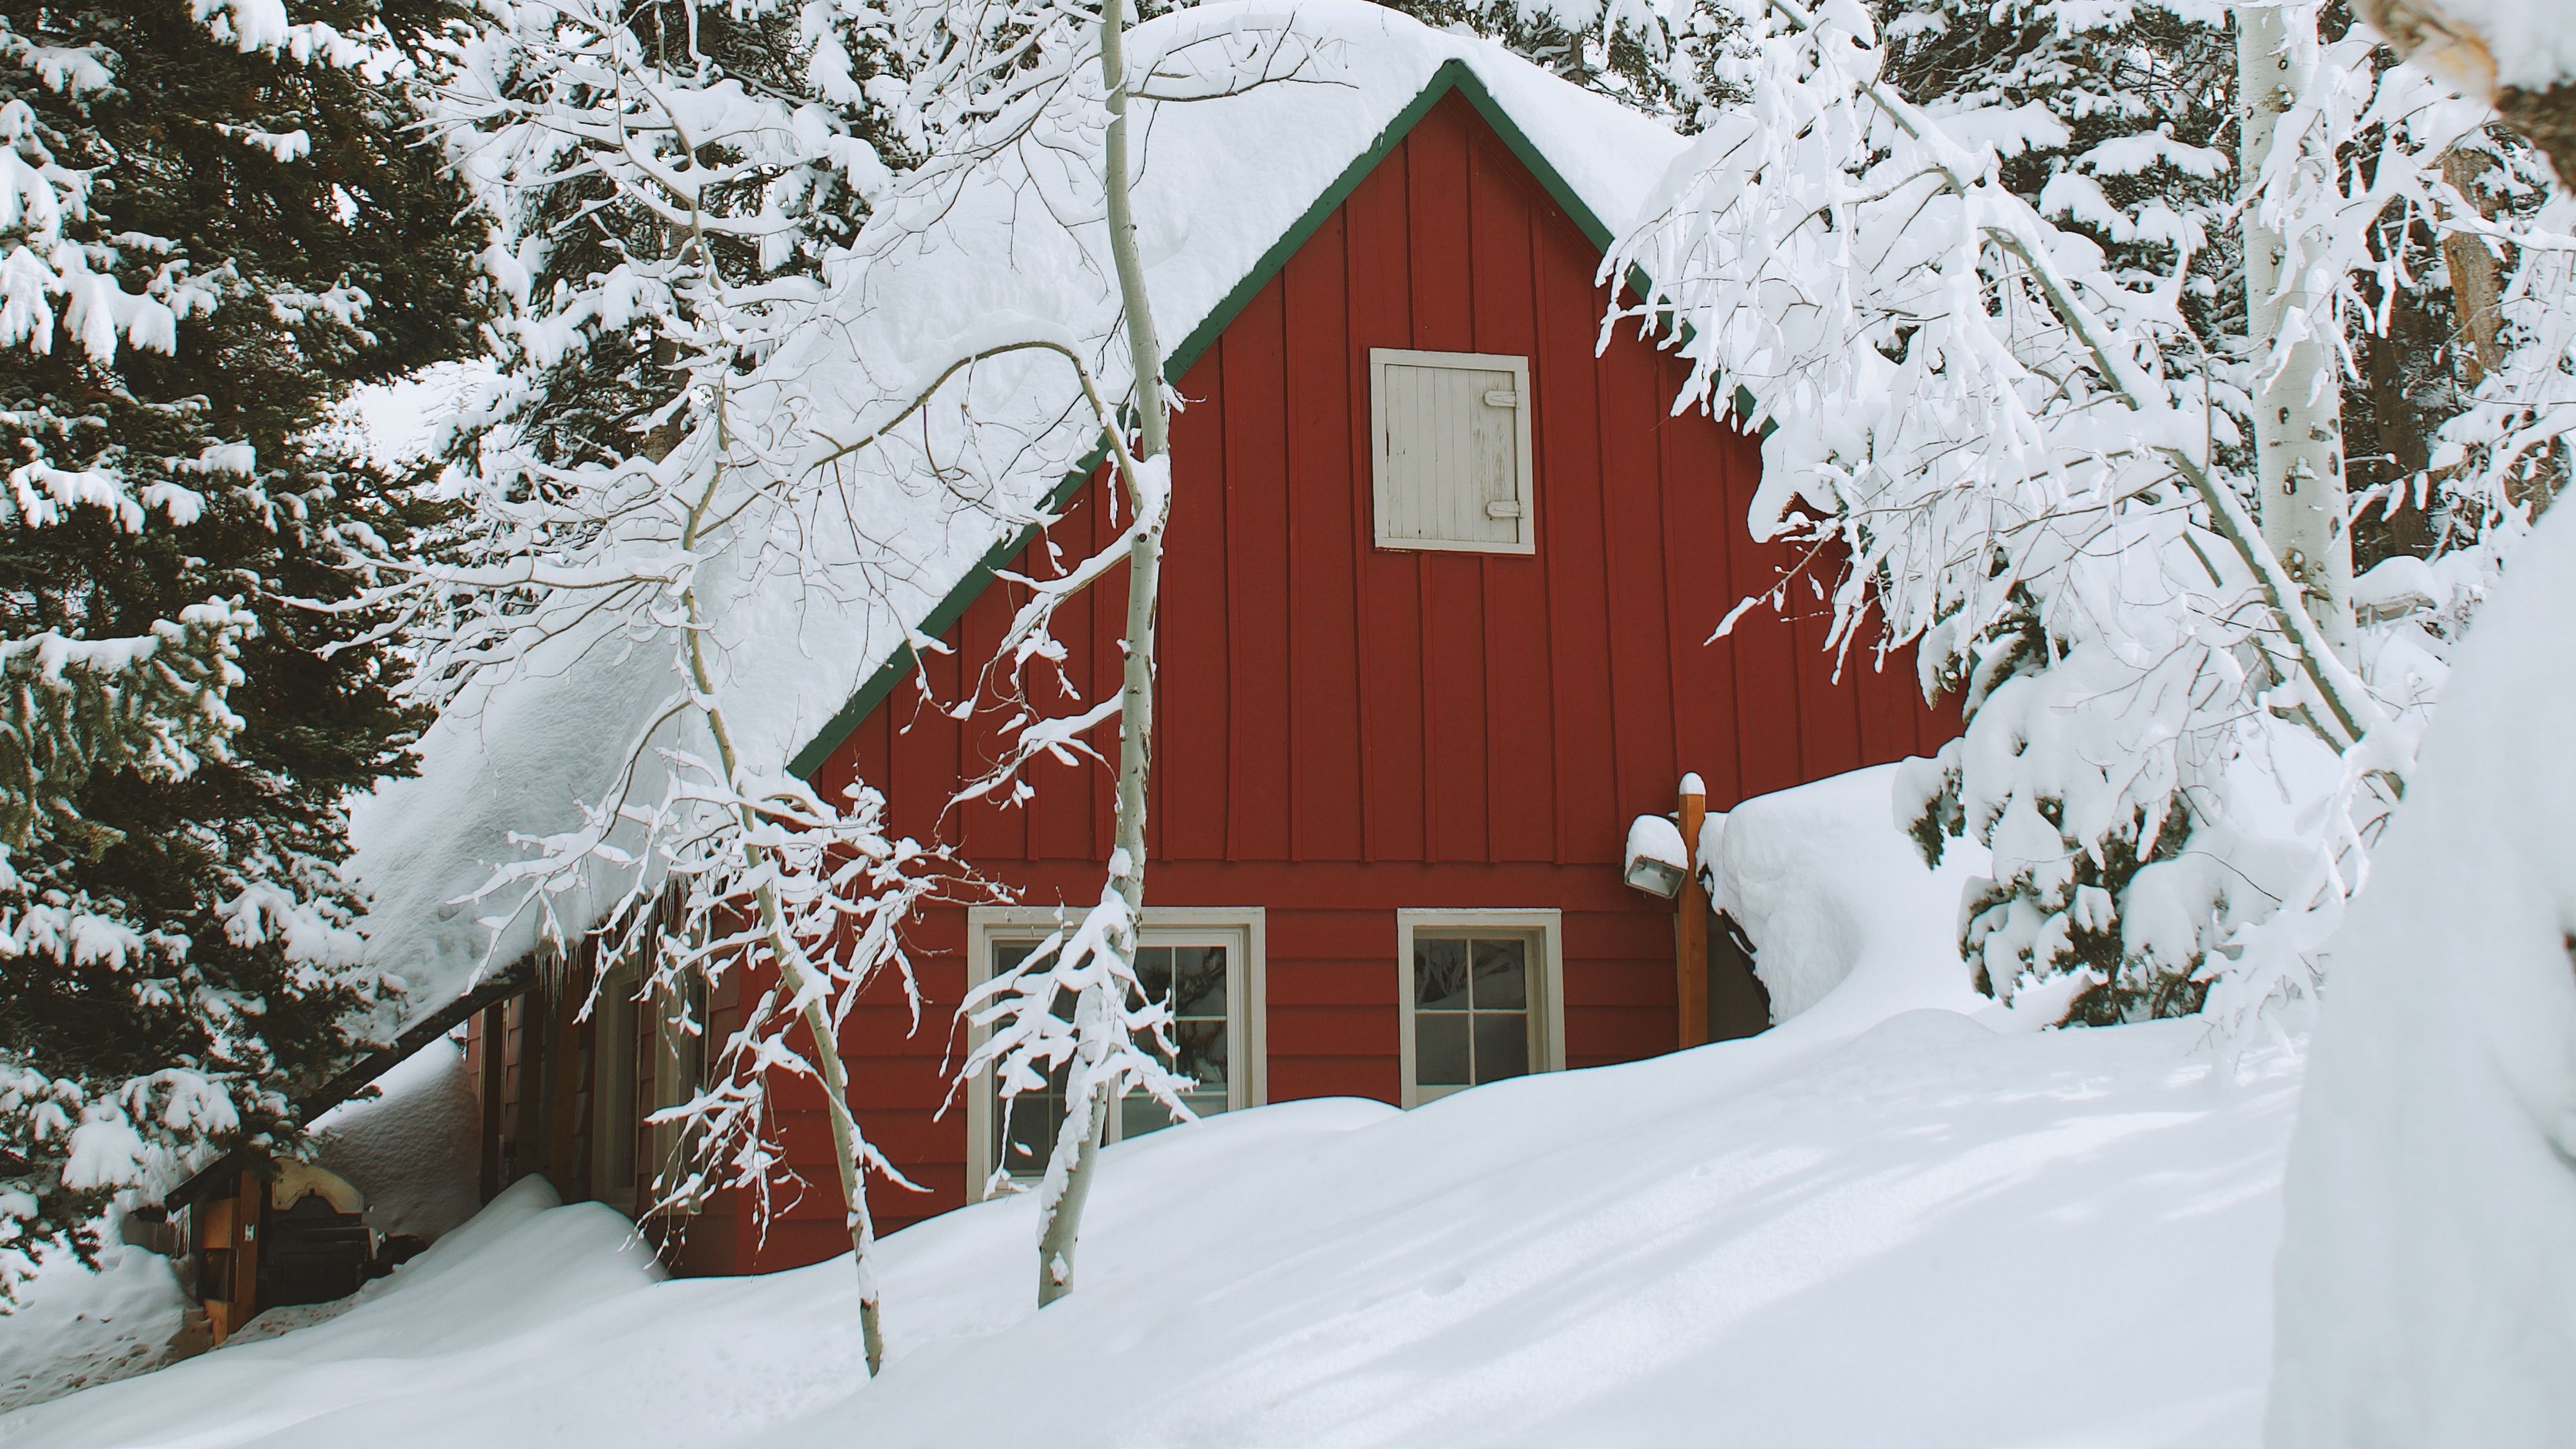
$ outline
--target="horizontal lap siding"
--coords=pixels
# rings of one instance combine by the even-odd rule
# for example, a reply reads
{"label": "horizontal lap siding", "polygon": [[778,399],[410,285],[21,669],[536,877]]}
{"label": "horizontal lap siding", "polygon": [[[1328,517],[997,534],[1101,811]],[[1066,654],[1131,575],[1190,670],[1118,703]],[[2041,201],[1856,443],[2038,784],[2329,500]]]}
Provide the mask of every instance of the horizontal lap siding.
{"label": "horizontal lap siding", "polygon": [[[1157,904],[1266,907],[1269,1096],[1398,1096],[1396,912],[1401,907],[1551,906],[1562,910],[1568,1066],[1624,1061],[1669,1048],[1674,1036],[1671,908],[1621,886],[1616,867],[1629,818],[1670,808],[1683,770],[1706,777],[1713,805],[1933,747],[1955,726],[1913,697],[1909,662],[1881,674],[1822,652],[1823,606],[1792,580],[1786,619],[1757,609],[1722,642],[1709,637],[1739,597],[1778,586],[1791,551],[1751,541],[1745,523],[1760,469],[1757,445],[1699,412],[1668,413],[1684,370],[1629,335],[1597,359],[1599,255],[1467,105],[1453,96],[1436,107],[1260,291],[1179,383],[1174,512],[1164,577],[1150,896]],[[1373,548],[1367,358],[1370,347],[1509,353],[1533,359],[1536,556],[1411,553]],[[1096,764],[1037,766],[1028,808],[946,807],[959,782],[992,758],[1002,709],[989,701],[964,725],[927,706],[908,681],[817,772],[827,790],[855,777],[886,787],[900,830],[957,844],[976,867],[1034,904],[1096,900],[1111,821],[1109,772]],[[846,1043],[866,1128],[926,1196],[878,1184],[871,1200],[888,1228],[965,1200],[963,1109],[936,1118],[964,980],[965,907],[932,908],[912,940],[927,1005],[917,1032],[890,981],[852,1019]],[[819,1103],[801,1100],[786,1127],[805,1197],[763,1248],[728,1219],[740,1266],[780,1267],[842,1249]],[[1122,574],[1059,616],[1080,693],[1094,699],[1117,686]],[[938,703],[966,698],[1019,598],[998,585],[972,607],[924,671]],[[1068,560],[1105,540],[1097,482],[1055,532]]]}

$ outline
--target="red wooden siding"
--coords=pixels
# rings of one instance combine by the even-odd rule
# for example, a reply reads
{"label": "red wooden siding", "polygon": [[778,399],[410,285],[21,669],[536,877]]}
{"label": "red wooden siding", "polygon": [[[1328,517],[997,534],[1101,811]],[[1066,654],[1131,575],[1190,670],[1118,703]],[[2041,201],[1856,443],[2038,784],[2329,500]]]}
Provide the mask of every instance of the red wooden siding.
{"label": "red wooden siding", "polygon": [[[1745,536],[1759,448],[1717,420],[1666,411],[1683,377],[1678,365],[1628,336],[1596,358],[1598,253],[1466,102],[1453,95],[1438,105],[1265,286],[1179,384],[1189,404],[1175,422],[1176,503],[1165,576],[1150,895],[1159,905],[1266,906],[1269,1097],[1398,1096],[1396,918],[1398,907],[1561,907],[1569,1065],[1598,1065],[1668,1050],[1675,1036],[1672,909],[1622,886],[1617,865],[1630,818],[1671,809],[1682,772],[1703,774],[1715,810],[1741,798],[1935,747],[1956,725],[1919,702],[1908,666],[1836,668],[1822,649],[1822,606],[1799,584],[1796,623],[1756,610],[1716,644],[1709,636],[1740,597],[1773,584],[1790,554]],[[1535,556],[1400,552],[1373,548],[1366,356],[1372,346],[1529,355],[1535,399]],[[958,781],[991,755],[994,710],[962,725],[929,708],[906,682],[817,771],[826,790],[859,776],[888,790],[899,830],[944,841],[1030,902],[1096,899],[1111,820],[1107,770],[1041,765],[1027,809],[945,806]],[[890,985],[859,1010],[846,1036],[865,1125],[926,1196],[877,1187],[879,1222],[891,1226],[964,1201],[963,1104],[941,1117],[940,1062],[965,980],[963,906],[931,911],[912,942],[929,1002],[919,1034]],[[692,1256],[708,1266],[779,1267],[845,1250],[818,1099],[795,1089],[785,1122],[803,1198],[761,1241],[738,1203],[719,1204],[690,1228]],[[1115,579],[1061,617],[1086,697],[1115,689],[1123,589]],[[940,701],[962,698],[1016,603],[998,587],[976,603],[924,671]],[[1057,531],[1069,558],[1102,541],[1099,509],[1083,505]]]}

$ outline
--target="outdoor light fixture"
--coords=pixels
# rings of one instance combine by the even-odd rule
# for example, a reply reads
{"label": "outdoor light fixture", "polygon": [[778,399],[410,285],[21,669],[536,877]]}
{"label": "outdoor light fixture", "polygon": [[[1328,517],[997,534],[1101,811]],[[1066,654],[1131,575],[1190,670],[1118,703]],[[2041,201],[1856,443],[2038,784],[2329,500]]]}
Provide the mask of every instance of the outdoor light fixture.
{"label": "outdoor light fixture", "polygon": [[1623,877],[1627,885],[1668,900],[1677,896],[1688,875],[1688,856],[1679,828],[1671,818],[1661,815],[1641,815],[1633,821],[1627,836]]}

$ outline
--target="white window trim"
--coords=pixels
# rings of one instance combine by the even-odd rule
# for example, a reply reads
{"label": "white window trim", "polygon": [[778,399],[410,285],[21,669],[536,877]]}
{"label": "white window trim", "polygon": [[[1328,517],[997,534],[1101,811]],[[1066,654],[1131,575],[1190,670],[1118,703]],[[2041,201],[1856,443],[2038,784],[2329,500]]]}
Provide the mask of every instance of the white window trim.
{"label": "white window trim", "polygon": [[[1505,555],[1535,555],[1537,514],[1532,419],[1534,405],[1528,356],[1374,348],[1369,353],[1373,528],[1376,548],[1407,551],[1444,551]],[[1438,367],[1511,372],[1515,379],[1515,440],[1521,509],[1519,540],[1515,544],[1389,537],[1387,496],[1390,461],[1385,380],[1389,365]]]}
{"label": "white window trim", "polygon": [[1396,963],[1400,1024],[1400,1105],[1408,1109],[1421,1105],[1416,1080],[1415,984],[1412,978],[1416,930],[1517,932],[1535,934],[1541,941],[1532,1001],[1540,1016],[1532,1074],[1562,1070],[1565,1062],[1562,987],[1562,912],[1557,909],[1503,909],[1495,908],[1427,909],[1406,908],[1397,910],[1398,933]]}
{"label": "white window trim", "polygon": [[[1231,936],[1242,966],[1228,986],[1240,985],[1239,1033],[1229,1045],[1240,1049],[1229,1091],[1229,1111],[1262,1105],[1267,1101],[1266,1002],[1266,913],[1262,907],[1147,907],[1142,926],[1148,938],[1162,932]],[[997,940],[1039,935],[1080,922],[1079,909],[1041,906],[970,906],[967,978],[970,993],[991,977],[992,947]],[[970,1200],[980,1198],[994,1170],[992,1142],[996,1107],[989,1070],[978,1073],[967,1085],[967,1188]],[[968,1053],[982,1046],[990,1032],[969,1024]]]}

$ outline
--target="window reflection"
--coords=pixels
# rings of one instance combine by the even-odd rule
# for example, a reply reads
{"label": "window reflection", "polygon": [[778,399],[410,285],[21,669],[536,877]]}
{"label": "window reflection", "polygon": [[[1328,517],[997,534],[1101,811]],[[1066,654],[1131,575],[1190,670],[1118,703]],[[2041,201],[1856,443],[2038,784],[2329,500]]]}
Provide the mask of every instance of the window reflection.
{"label": "window reflection", "polygon": [[1531,1065],[1530,942],[1526,937],[1416,934],[1413,945],[1414,1079],[1417,1099],[1427,1100],[1470,1086],[1528,1074]]}
{"label": "window reflection", "polygon": [[[1151,1000],[1163,1002],[1174,1018],[1170,1033],[1175,1050],[1163,1059],[1175,1073],[1194,1081],[1181,1099],[1196,1115],[1209,1116],[1228,1111],[1232,1081],[1229,1042],[1231,954],[1226,945],[1145,945],[1137,950],[1136,973],[1144,995],[1130,1006]],[[1007,1102],[994,1090],[994,1145],[999,1163],[1015,1178],[1043,1176],[1067,1110],[1065,1091],[1068,1071],[1056,1070],[1045,1092],[1025,1092]],[[1108,1126],[1107,1141],[1145,1134],[1173,1124],[1169,1110],[1160,1102],[1138,1093],[1124,1098]],[[996,976],[1027,960],[1038,940],[994,941],[990,968]],[[1058,1017],[1073,1019],[1073,1001],[1062,996],[1053,1006]]]}

